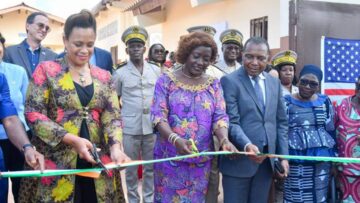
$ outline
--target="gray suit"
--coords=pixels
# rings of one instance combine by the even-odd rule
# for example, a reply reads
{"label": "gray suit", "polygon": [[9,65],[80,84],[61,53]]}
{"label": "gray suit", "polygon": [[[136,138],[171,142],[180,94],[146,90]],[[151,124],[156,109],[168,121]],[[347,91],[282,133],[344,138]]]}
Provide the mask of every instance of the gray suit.
{"label": "gray suit", "polygon": [[[287,119],[282,100],[282,92],[280,82],[275,78],[264,72],[265,80],[265,92],[266,96],[265,109],[263,113],[256,97],[254,88],[248,75],[243,67],[221,78],[221,83],[223,88],[227,111],[230,120],[229,133],[229,137],[232,143],[242,152],[246,144],[251,143],[257,146],[262,153],[265,148],[269,153],[288,154],[287,127]],[[260,202],[262,194],[267,197],[269,190],[267,183],[270,183],[273,166],[273,160],[266,160],[260,165],[254,162],[245,156],[241,156],[234,160],[227,157],[222,157],[220,161],[220,170],[225,177],[223,181],[225,199],[231,200],[231,202],[236,202],[235,199],[242,198],[237,202],[254,202],[250,196],[259,197],[256,202]],[[257,184],[256,181],[259,181],[259,187],[255,192],[248,188],[243,188],[236,191],[226,191],[226,188],[236,188],[231,180],[227,182],[227,177],[236,181],[246,180],[250,184],[246,186],[247,183],[241,184],[247,187],[253,187],[252,184]],[[266,184],[262,188],[262,182]],[[268,144],[264,148],[264,143]],[[263,173],[258,176],[260,172]]]}
{"label": "gray suit", "polygon": [[[25,40],[19,44],[7,47],[5,52],[4,61],[10,63],[19,65],[25,68],[26,71],[29,78],[31,78],[32,74],[31,66],[26,52],[26,48],[24,44]],[[41,46],[40,49],[39,63],[43,61],[55,60],[57,58],[57,54],[49,49],[46,48]]]}

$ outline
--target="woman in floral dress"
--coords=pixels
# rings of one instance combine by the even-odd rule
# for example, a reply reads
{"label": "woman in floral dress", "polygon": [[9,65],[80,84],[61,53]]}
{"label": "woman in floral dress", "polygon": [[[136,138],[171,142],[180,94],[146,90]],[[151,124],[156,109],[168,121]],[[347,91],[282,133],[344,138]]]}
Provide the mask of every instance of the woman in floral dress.
{"label": "woman in floral dress", "polygon": [[[355,93],[353,96],[343,99],[340,105],[336,109],[337,120],[336,124],[337,132],[337,136],[338,152],[340,157],[347,157],[360,158],[360,75],[355,83],[356,85]],[[338,164],[338,182],[340,183],[340,187],[342,195],[341,198],[342,202],[347,203],[360,202],[360,164]]]}
{"label": "woman in floral dress", "polygon": [[[96,24],[95,19],[89,11],[81,11],[80,13],[72,15],[67,19],[64,28],[64,42],[67,52],[64,58],[54,61],[49,61],[39,64],[34,73],[28,91],[25,114],[29,125],[36,135],[31,139],[38,151],[44,154],[46,169],[60,169],[91,168],[95,162],[90,153],[93,149],[92,142],[100,149],[99,155],[103,163],[113,162],[120,163],[128,158],[120,149],[122,130],[119,105],[115,91],[112,85],[110,73],[94,66],[89,65],[89,60],[93,52],[96,35]],[[114,170],[108,174],[102,173],[99,179],[94,179],[72,175],[66,175],[53,177],[33,178],[24,178],[21,185],[19,202],[66,202],[87,203],[106,202],[110,203],[125,202],[121,184],[120,174],[118,170]]]}
{"label": "woman in floral dress", "polygon": [[[217,136],[221,145],[224,150],[236,151],[235,147],[230,143],[227,137],[228,117],[225,112],[225,105],[219,80],[205,74],[206,68],[215,60],[217,53],[217,48],[215,43],[211,36],[205,33],[196,32],[183,36],[180,40],[178,49],[176,53],[177,61],[182,64],[182,67],[173,72],[166,72],[157,81],[152,109],[152,119],[158,135],[154,151],[154,158],[161,158],[171,157],[181,154],[189,154],[193,152],[191,145],[190,139],[194,140],[195,144],[199,152],[208,151],[212,151],[212,137],[214,133]],[[154,202],[184,202],[201,203],[205,201],[210,169],[211,157],[198,157],[189,159],[159,163],[154,165],[155,191]]]}

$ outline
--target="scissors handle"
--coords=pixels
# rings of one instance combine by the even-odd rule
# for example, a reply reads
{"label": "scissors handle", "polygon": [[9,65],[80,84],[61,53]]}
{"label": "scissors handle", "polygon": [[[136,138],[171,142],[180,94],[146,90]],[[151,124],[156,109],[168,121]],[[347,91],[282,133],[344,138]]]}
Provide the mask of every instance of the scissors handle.
{"label": "scissors handle", "polygon": [[195,142],[191,137],[189,140],[191,143],[191,145],[193,153],[199,153],[199,152],[196,146]]}

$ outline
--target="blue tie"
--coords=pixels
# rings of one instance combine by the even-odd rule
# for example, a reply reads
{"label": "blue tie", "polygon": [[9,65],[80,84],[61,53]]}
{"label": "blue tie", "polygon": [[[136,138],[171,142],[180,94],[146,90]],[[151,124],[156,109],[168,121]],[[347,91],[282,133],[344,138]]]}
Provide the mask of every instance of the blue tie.
{"label": "blue tie", "polygon": [[255,83],[254,86],[255,93],[257,97],[258,102],[263,113],[264,111],[265,113],[265,105],[264,101],[263,92],[261,87],[259,83],[260,78],[258,77],[260,76],[255,76],[251,78],[254,80]]}

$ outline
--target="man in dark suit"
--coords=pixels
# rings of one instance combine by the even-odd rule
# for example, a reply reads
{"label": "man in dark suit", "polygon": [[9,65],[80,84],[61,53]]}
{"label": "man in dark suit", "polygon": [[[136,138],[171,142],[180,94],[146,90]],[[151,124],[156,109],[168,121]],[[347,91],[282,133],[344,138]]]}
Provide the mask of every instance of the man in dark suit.
{"label": "man in dark suit", "polygon": [[[94,65],[98,67],[108,71],[111,73],[113,72],[113,63],[111,55],[111,53],[103,49],[96,47],[94,47],[94,52],[90,59],[90,64]],[[61,58],[65,56],[65,52],[63,52],[58,55],[58,58]]]}
{"label": "man in dark suit", "polygon": [[[243,67],[221,78],[221,83],[224,91],[227,113],[230,119],[229,134],[229,138],[239,151],[244,151],[252,153],[252,155],[233,158],[229,157],[222,157],[220,161],[220,170],[223,175],[224,203],[267,203],[274,166],[274,160],[255,155],[260,152],[267,153],[288,154],[287,127],[287,119],[282,99],[281,86],[279,80],[262,71],[264,71],[269,54],[269,45],[265,39],[257,37],[252,37],[245,43],[243,55]],[[288,160],[280,160],[285,171],[280,176],[287,176],[288,170]]]}
{"label": "man in dark suit", "polygon": [[39,63],[43,61],[52,60],[56,59],[57,54],[45,47],[41,46],[41,42],[45,39],[46,35],[50,32],[49,21],[48,17],[45,13],[39,12],[34,12],[28,16],[26,22],[26,26],[27,38],[19,44],[7,47],[5,52],[4,61],[10,63],[16,64],[21,66],[25,68],[27,72],[29,79]]}

